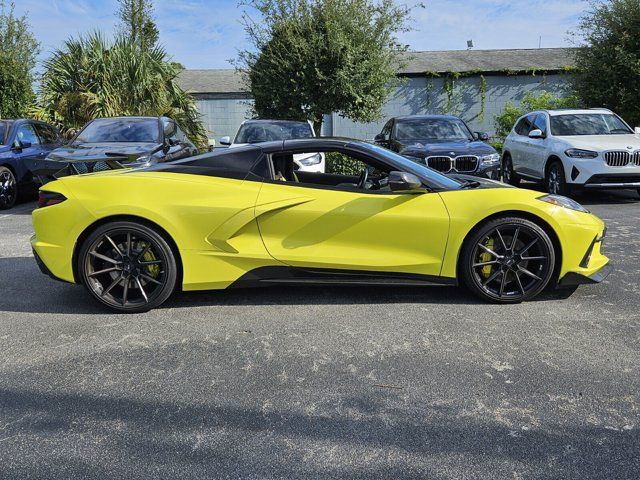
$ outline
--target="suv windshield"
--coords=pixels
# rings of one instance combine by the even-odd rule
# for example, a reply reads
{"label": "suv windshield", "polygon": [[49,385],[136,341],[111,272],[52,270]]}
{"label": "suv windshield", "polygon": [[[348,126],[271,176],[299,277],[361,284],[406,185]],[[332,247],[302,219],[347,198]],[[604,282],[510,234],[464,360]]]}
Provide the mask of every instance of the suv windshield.
{"label": "suv windshield", "polygon": [[272,123],[262,122],[250,122],[242,125],[239,130],[235,139],[234,143],[238,144],[285,140],[293,139],[308,138],[313,137],[313,133],[310,125],[305,122],[276,122]]}
{"label": "suv windshield", "polygon": [[136,118],[110,118],[106,119],[98,119],[93,121],[84,128],[78,135],[73,143],[131,142],[158,143],[160,135],[159,128],[159,121],[155,118],[146,119]]}
{"label": "suv windshield", "polygon": [[432,185],[438,188],[448,190],[459,189],[463,186],[463,182],[458,181],[426,166],[415,162],[405,157],[387,149],[376,145],[358,142],[359,146],[372,151],[397,164],[401,167],[402,171],[415,174],[419,177],[427,178]]}
{"label": "suv windshield", "polygon": [[618,117],[614,114],[610,114],[588,113],[590,114],[569,114],[553,116],[550,117],[551,133],[556,136],[602,135],[633,134],[629,127]]}
{"label": "suv windshield", "polygon": [[465,123],[459,119],[439,118],[427,118],[423,119],[419,119],[401,120],[396,123],[396,138],[399,140],[418,140],[430,143],[441,142],[460,141],[473,140],[472,135]]}

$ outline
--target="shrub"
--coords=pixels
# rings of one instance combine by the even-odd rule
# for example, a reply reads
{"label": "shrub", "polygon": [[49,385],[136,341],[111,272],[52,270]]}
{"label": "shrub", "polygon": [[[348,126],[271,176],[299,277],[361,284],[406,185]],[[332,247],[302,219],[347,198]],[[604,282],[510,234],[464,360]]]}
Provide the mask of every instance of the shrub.
{"label": "shrub", "polygon": [[359,175],[364,167],[362,162],[345,155],[338,152],[328,152],[325,154],[326,166],[326,172],[330,173],[348,175]]}

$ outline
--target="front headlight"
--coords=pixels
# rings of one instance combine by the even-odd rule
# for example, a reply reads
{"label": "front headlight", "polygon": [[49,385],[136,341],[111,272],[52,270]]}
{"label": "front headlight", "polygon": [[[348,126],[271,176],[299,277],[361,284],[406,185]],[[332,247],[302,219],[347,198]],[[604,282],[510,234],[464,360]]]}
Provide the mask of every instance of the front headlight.
{"label": "front headlight", "polygon": [[598,157],[598,152],[589,150],[579,149],[573,148],[565,151],[565,154],[569,157],[573,158],[592,159]]}
{"label": "front headlight", "polygon": [[302,165],[307,166],[316,165],[322,162],[322,157],[320,153],[318,153],[300,160],[299,161]]}
{"label": "front headlight", "polygon": [[491,166],[498,165],[500,162],[500,156],[497,152],[493,154],[485,155],[480,157],[481,163],[481,165],[487,167],[487,166]]}
{"label": "front headlight", "polygon": [[590,213],[587,209],[577,202],[569,198],[559,195],[548,194],[537,198],[538,200],[558,206],[585,213]]}

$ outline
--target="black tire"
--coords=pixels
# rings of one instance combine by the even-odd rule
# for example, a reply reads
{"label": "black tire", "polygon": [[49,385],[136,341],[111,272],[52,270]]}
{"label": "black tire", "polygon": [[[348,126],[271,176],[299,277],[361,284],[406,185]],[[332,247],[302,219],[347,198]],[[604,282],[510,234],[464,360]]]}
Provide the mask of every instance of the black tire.
{"label": "black tire", "polygon": [[556,257],[553,244],[549,236],[540,226],[529,220],[517,217],[505,217],[488,221],[471,234],[465,242],[460,257],[460,274],[465,285],[478,297],[496,303],[517,303],[532,299],[544,290],[550,283],[554,274]]}
{"label": "black tire", "polygon": [[513,169],[512,157],[508,153],[504,153],[502,161],[502,182],[518,187],[520,183],[520,179],[517,175]]}
{"label": "black tire", "polygon": [[10,209],[14,206],[17,198],[18,192],[17,182],[13,173],[8,167],[0,167],[0,210]]}
{"label": "black tire", "polygon": [[566,195],[570,194],[570,189],[566,182],[566,179],[563,166],[561,162],[556,160],[549,164],[546,170],[545,177],[545,189],[549,194]]}
{"label": "black tire", "polygon": [[141,223],[128,221],[117,221],[100,226],[89,235],[81,245],[77,259],[77,270],[80,281],[101,304],[113,310],[129,313],[142,312],[155,308],[167,300],[174,290],[177,282],[177,263],[174,253],[165,238],[154,229]]}

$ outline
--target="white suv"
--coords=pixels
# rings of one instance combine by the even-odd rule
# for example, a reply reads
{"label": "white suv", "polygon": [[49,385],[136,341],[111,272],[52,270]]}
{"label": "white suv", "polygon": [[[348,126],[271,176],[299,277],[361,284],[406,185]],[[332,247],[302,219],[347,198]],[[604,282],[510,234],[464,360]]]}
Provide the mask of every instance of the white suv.
{"label": "white suv", "polygon": [[532,112],[520,118],[505,140],[502,159],[503,181],[517,186],[521,179],[543,181],[548,193],[567,194],[576,187],[588,189],[636,189],[640,194],[640,129],[633,130],[618,116],[606,109],[591,109],[587,110],[546,110]]}

